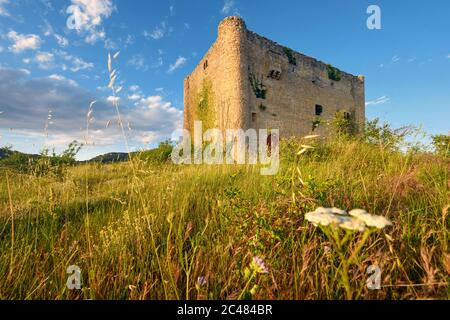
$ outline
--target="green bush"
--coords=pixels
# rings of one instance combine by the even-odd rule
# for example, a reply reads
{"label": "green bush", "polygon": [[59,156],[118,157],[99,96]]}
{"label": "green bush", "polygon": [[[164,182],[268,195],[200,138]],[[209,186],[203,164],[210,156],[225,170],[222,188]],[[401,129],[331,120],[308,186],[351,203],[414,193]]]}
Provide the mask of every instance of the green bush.
{"label": "green bush", "polygon": [[336,112],[331,122],[332,127],[333,127],[338,135],[353,135],[356,133],[356,129],[354,120],[352,115],[348,113],[340,112]]}
{"label": "green bush", "polygon": [[413,126],[404,126],[397,129],[392,128],[387,122],[380,124],[379,118],[366,122],[363,137],[366,142],[374,145],[378,145],[384,149],[392,150],[393,151],[398,150],[405,145],[405,140],[412,132],[416,130]]}
{"label": "green bush", "polygon": [[334,67],[329,64],[328,63],[327,68],[328,76],[330,80],[336,81],[340,81],[341,79],[341,71]]}
{"label": "green bush", "polygon": [[40,176],[53,175],[59,178],[63,177],[68,167],[75,165],[76,161],[75,157],[81,149],[82,145],[76,141],[74,141],[69,144],[69,147],[60,154],[56,154],[54,150],[52,152],[47,148],[42,151],[39,156],[35,161],[30,162],[30,169],[32,174],[36,176]]}
{"label": "green bush", "polygon": [[139,156],[139,158],[148,162],[152,164],[162,164],[166,163],[170,160],[173,147],[172,143],[169,141],[165,141],[160,143],[158,147],[155,149],[142,152]]}
{"label": "green bush", "polygon": [[296,59],[294,55],[294,51],[292,49],[285,47],[284,50],[284,52],[288,58],[290,64],[295,65],[297,65],[297,63]]}
{"label": "green bush", "polygon": [[259,78],[249,70],[249,80],[252,86],[253,91],[256,97],[257,98],[262,99],[266,99],[266,94],[267,90],[264,84],[262,78],[264,77]]}
{"label": "green bush", "polygon": [[446,135],[438,135],[432,136],[433,143],[435,150],[436,153],[443,156],[448,157],[450,157],[450,134]]}

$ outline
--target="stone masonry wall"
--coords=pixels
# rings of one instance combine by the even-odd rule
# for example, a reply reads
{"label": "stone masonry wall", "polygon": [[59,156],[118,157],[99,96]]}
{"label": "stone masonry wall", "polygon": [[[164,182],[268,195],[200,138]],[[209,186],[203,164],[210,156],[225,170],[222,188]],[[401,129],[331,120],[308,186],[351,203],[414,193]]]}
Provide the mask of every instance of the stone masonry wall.
{"label": "stone masonry wall", "polygon": [[[219,26],[218,38],[194,71],[185,80],[185,128],[192,129],[193,121],[201,118],[199,97],[206,81],[210,86],[212,99],[210,103],[214,113],[214,126],[223,129],[234,128],[279,129],[281,137],[303,136],[311,133],[313,121],[316,117],[316,105],[323,106],[323,113],[319,118],[330,121],[336,112],[349,112],[359,129],[364,125],[365,113],[364,76],[357,77],[341,71],[341,81],[329,80],[326,64],[296,52],[291,51],[276,43],[247,30],[244,21],[237,17],[228,17]],[[320,126],[315,132],[323,135],[327,134],[327,126]],[[260,92],[255,92],[255,83],[262,84]]]}
{"label": "stone masonry wall", "polygon": [[242,59],[242,47],[246,33],[245,23],[240,19],[234,19],[230,18],[220,24],[218,38],[191,74],[185,80],[185,86],[184,103],[185,107],[184,122],[184,127],[188,129],[192,130],[194,121],[200,119],[202,110],[198,107],[202,102],[202,92],[209,83],[213,100],[208,102],[214,111],[215,116],[213,120],[214,126],[223,130],[226,129],[242,128],[244,124],[243,119],[244,115],[243,108],[245,104],[243,100],[245,94],[242,90],[246,79],[241,71]]}

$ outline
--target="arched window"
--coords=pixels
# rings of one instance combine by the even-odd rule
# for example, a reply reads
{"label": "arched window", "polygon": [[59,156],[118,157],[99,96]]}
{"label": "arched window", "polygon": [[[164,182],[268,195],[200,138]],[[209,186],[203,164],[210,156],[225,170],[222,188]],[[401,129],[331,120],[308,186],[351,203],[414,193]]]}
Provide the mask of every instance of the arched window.
{"label": "arched window", "polygon": [[321,116],[323,112],[323,106],[319,105],[316,105],[315,108],[315,115],[317,116]]}
{"label": "arched window", "polygon": [[351,120],[351,114],[348,112],[344,112],[343,115],[345,120]]}

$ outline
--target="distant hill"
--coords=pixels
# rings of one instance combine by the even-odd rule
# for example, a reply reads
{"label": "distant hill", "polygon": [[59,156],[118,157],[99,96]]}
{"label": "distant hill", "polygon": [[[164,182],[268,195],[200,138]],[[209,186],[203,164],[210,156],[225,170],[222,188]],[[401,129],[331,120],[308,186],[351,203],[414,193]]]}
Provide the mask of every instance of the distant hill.
{"label": "distant hill", "polygon": [[16,158],[24,158],[22,159],[34,158],[32,159],[39,157],[39,156],[35,154],[31,154],[23,153],[18,151],[12,150],[8,148],[0,148],[0,160],[5,160],[14,156]]}
{"label": "distant hill", "polygon": [[[162,142],[157,148],[149,150],[133,152],[131,154],[132,158],[135,156],[143,160],[155,163],[163,163],[167,162],[171,155],[172,147],[169,142]],[[26,165],[29,163],[29,159],[36,159],[41,156],[33,154],[28,154],[6,148],[0,148],[0,165],[4,165],[17,164]],[[89,163],[100,163],[104,164],[122,162],[128,161],[129,157],[128,153],[116,152],[109,153],[97,156],[89,160],[81,161],[77,161],[78,164]]]}
{"label": "distant hill", "polygon": [[13,151],[3,148],[0,148],[0,159],[3,159],[9,157],[12,153]]}
{"label": "distant hill", "polygon": [[109,153],[95,157],[87,161],[87,162],[92,163],[96,162],[99,163],[110,163],[128,161],[129,157],[127,153],[122,153],[112,152],[114,153]]}

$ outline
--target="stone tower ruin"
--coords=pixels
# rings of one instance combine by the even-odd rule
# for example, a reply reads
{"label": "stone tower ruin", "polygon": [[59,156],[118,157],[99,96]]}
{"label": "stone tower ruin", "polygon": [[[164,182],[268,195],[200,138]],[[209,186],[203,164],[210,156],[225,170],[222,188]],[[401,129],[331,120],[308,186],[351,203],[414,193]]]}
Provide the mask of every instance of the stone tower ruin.
{"label": "stone tower ruin", "polygon": [[340,113],[343,117],[351,120],[357,130],[361,129],[365,120],[365,81],[363,76],[354,76],[317,60],[294,51],[248,30],[244,21],[238,17],[227,17],[219,25],[217,39],[190,75],[186,77],[184,84],[184,127],[192,132],[195,120],[203,121],[203,129],[218,128],[224,131],[228,129],[279,129],[281,138],[298,137],[310,134],[315,128],[314,133],[326,135],[328,131],[327,126],[315,125],[323,121],[328,121]]}

